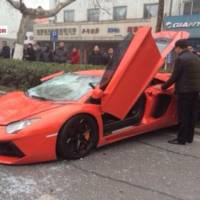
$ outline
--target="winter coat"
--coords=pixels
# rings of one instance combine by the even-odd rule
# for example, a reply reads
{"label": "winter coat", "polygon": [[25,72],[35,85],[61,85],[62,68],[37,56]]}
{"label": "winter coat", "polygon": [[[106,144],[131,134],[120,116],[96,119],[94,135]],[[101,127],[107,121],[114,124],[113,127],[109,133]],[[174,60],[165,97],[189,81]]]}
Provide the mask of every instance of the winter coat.
{"label": "winter coat", "polygon": [[35,52],[35,57],[36,61],[42,61],[42,51],[39,47],[39,49],[36,49]]}
{"label": "winter coat", "polygon": [[60,63],[65,63],[67,60],[67,55],[68,57],[67,52],[64,48],[59,48],[55,50],[54,57],[54,61]]}
{"label": "winter coat", "polygon": [[80,62],[80,57],[79,52],[72,52],[70,55],[70,63],[73,64],[79,64]]}
{"label": "winter coat", "polygon": [[10,58],[10,47],[8,46],[4,46],[1,51],[0,56],[1,57],[6,58],[4,59]]}
{"label": "winter coat", "polygon": [[41,54],[41,60],[45,62],[52,62],[53,60],[53,55],[51,51],[49,50],[45,50],[47,51],[43,51]]}
{"label": "winter coat", "polygon": [[105,54],[104,57],[104,64],[109,67],[113,65],[114,61],[114,55],[112,54],[113,55]]}
{"label": "winter coat", "polygon": [[36,57],[35,52],[33,48],[27,48],[24,52],[24,59],[30,61],[35,61]]}
{"label": "winter coat", "polygon": [[175,89],[176,93],[183,93],[200,92],[200,58],[191,52],[187,50],[185,50],[178,56],[175,62],[174,70],[172,74],[170,79],[162,86],[163,89],[167,89],[169,87],[174,83],[175,83]]}
{"label": "winter coat", "polygon": [[98,53],[93,52],[89,55],[88,62],[89,64],[96,65],[103,65],[104,63],[104,59],[101,53],[100,52]]}

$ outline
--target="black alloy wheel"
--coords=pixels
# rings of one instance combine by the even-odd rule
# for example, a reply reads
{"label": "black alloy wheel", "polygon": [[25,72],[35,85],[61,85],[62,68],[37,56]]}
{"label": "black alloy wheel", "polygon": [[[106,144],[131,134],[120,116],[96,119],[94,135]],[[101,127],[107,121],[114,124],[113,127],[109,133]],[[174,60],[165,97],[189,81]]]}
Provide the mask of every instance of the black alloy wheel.
{"label": "black alloy wheel", "polygon": [[57,153],[59,157],[66,159],[78,159],[83,157],[87,155],[90,151],[90,150],[96,146],[98,138],[98,130],[97,125],[94,119],[88,115],[86,114],[80,114],[73,117],[68,121],[66,123],[63,127],[58,137],[57,146]]}

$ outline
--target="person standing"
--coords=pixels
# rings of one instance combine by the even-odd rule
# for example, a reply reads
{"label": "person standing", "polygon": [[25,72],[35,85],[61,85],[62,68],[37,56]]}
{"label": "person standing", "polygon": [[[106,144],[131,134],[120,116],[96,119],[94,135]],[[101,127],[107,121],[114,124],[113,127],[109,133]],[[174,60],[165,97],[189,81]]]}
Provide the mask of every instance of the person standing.
{"label": "person standing", "polygon": [[2,44],[2,49],[0,53],[0,57],[7,59],[11,58],[10,57],[10,52],[11,54],[10,49],[10,47],[8,46],[6,41],[3,41]]}
{"label": "person standing", "polygon": [[96,45],[93,50],[93,51],[89,56],[88,60],[88,64],[95,65],[102,65],[104,64],[104,60],[102,54],[101,54],[99,46]]}
{"label": "person standing", "polygon": [[184,145],[187,143],[185,142],[192,143],[193,141],[195,124],[197,116],[198,96],[200,89],[200,58],[191,52],[188,48],[188,40],[180,40],[175,43],[175,51],[177,55],[175,62],[174,70],[171,76],[167,82],[162,85],[162,89],[165,90],[175,83],[175,92],[177,95],[177,112],[178,116],[179,128],[177,138],[169,141],[168,142],[172,144],[177,144]]}
{"label": "person standing", "polygon": [[114,61],[114,49],[113,48],[109,48],[107,52],[104,56],[104,64],[109,67],[113,65]]}
{"label": "person standing", "polygon": [[70,56],[70,63],[73,64],[79,64],[80,62],[80,55],[77,49],[75,48],[73,48],[71,53]]}
{"label": "person standing", "polygon": [[53,60],[53,55],[52,51],[48,45],[47,44],[44,48],[44,49],[41,54],[41,61],[46,62],[52,62]]}
{"label": "person standing", "polygon": [[59,47],[55,50],[54,55],[54,61],[60,63],[66,63],[67,61],[68,54],[65,48],[65,46],[64,42],[60,42],[59,45]]}
{"label": "person standing", "polygon": [[24,54],[24,59],[30,61],[35,61],[36,58],[34,49],[32,44],[30,42],[27,47],[26,49],[25,47]]}
{"label": "person standing", "polygon": [[35,57],[36,61],[41,61],[42,60],[42,56],[41,58],[42,54],[42,50],[40,44],[41,43],[37,43],[34,45]]}

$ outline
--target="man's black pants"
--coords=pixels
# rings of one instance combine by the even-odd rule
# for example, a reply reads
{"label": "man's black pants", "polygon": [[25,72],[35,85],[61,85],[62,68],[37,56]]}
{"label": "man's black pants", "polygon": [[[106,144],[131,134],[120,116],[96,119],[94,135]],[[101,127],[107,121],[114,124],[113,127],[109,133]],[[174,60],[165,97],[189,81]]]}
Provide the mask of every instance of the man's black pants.
{"label": "man's black pants", "polygon": [[178,94],[177,105],[178,117],[179,125],[178,140],[181,142],[191,142],[193,141],[195,125],[197,118],[198,99],[198,93],[196,92],[194,93],[188,93]]}

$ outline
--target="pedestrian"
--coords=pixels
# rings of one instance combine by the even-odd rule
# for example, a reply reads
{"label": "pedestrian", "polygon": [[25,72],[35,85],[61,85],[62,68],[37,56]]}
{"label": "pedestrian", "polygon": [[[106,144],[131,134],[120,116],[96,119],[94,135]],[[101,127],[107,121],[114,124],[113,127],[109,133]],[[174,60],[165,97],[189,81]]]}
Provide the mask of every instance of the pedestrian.
{"label": "pedestrian", "polygon": [[171,76],[167,82],[162,85],[162,89],[165,90],[175,83],[175,92],[177,96],[177,112],[178,116],[179,128],[178,134],[176,139],[170,140],[169,143],[174,144],[178,144],[183,145],[187,143],[185,142],[192,143],[193,141],[195,124],[197,116],[197,112],[196,112],[198,104],[198,94],[200,90],[200,58],[191,52],[188,48],[188,40],[180,40],[175,43],[175,51],[177,55],[175,62],[174,70]]}
{"label": "pedestrian", "polygon": [[27,48],[25,48],[24,53],[24,59],[30,61],[35,61],[36,58],[34,48],[33,50],[33,46],[30,42],[27,46]]}
{"label": "pedestrian", "polygon": [[54,61],[60,63],[66,63],[67,61],[68,54],[66,48],[65,50],[65,46],[64,42],[60,42],[59,45],[59,47],[55,50],[54,55]]}
{"label": "pedestrian", "polygon": [[42,57],[42,50],[40,44],[41,43],[37,43],[34,45],[35,57],[36,62],[37,61],[41,61],[42,60],[41,55]]}
{"label": "pedestrian", "polygon": [[11,54],[10,49],[10,47],[8,46],[6,41],[3,41],[2,44],[2,49],[0,53],[0,57],[4,58],[5,59],[9,59],[10,57],[10,52]]}
{"label": "pedestrian", "polygon": [[77,49],[75,48],[73,48],[71,53],[70,54],[70,63],[73,64],[79,64],[80,62],[80,55]]}
{"label": "pedestrian", "polygon": [[113,65],[114,61],[114,49],[113,48],[109,48],[107,52],[104,56],[104,64],[108,66],[109,67],[111,67]]}
{"label": "pedestrian", "polygon": [[53,60],[53,54],[49,46],[47,44],[44,48],[44,49],[41,54],[41,60],[44,62],[52,62]]}
{"label": "pedestrian", "polygon": [[102,54],[101,54],[99,46],[96,45],[93,50],[91,54],[90,54],[88,59],[88,63],[94,65],[102,65],[104,64],[104,60]]}

